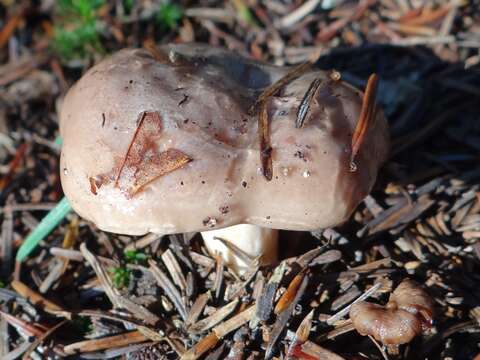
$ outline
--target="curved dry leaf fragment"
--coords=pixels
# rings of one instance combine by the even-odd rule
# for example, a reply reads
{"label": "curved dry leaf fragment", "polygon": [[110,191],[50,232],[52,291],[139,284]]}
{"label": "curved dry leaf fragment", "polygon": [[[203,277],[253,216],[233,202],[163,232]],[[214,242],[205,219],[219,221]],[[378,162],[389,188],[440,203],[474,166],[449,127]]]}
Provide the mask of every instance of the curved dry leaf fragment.
{"label": "curved dry leaf fragment", "polygon": [[157,140],[160,138],[162,130],[162,121],[158,112],[149,112],[145,111],[140,114],[137,127],[115,180],[115,186],[127,192],[129,196],[134,196],[152,181],[175,170],[180,168],[192,160],[191,158],[181,151],[173,148],[162,152],[158,150]]}

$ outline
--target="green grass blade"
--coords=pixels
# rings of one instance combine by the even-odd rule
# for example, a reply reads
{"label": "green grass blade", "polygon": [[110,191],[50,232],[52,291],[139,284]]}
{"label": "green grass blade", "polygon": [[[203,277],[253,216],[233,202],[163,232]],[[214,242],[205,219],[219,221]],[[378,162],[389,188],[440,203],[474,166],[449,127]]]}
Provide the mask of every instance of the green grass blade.
{"label": "green grass blade", "polygon": [[65,217],[71,210],[71,206],[65,196],[40,222],[37,226],[26,238],[20,247],[16,255],[16,261],[21,262],[33,251],[40,241],[46,237]]}

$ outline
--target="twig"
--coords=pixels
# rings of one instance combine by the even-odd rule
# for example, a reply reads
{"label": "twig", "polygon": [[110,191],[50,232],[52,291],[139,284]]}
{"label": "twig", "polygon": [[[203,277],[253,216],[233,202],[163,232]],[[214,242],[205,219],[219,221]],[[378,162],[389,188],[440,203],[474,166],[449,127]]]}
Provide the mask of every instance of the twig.
{"label": "twig", "polygon": [[322,78],[316,78],[310,85],[301,102],[298,108],[295,126],[297,128],[302,128],[310,109],[311,103],[318,89],[322,83]]}
{"label": "twig", "polygon": [[366,299],[376,292],[382,285],[381,283],[377,283],[360,296],[354,301],[349,305],[329,318],[326,321],[328,325],[332,325],[340,319],[344,317],[350,310],[351,306],[356,303],[362,301]]}
{"label": "twig", "polygon": [[61,311],[63,310],[63,308],[42,296],[42,295],[34,291],[28,287],[24,283],[15,280],[11,282],[12,288],[19,294],[24,297],[28,299],[31,303],[42,308],[45,308],[46,310]]}
{"label": "twig", "polygon": [[154,260],[150,259],[148,263],[150,266],[149,270],[157,281],[159,285],[165,293],[175,306],[178,312],[184,321],[187,319],[187,313],[185,305],[182,300],[181,294],[178,290],[169,279],[166,275],[158,266]]}
{"label": "twig", "polygon": [[238,298],[228,304],[219,309],[216,310],[212,315],[197,322],[188,328],[188,331],[194,333],[192,334],[197,334],[205,331],[211,328],[219,323],[231,314],[235,309],[239,302]]}
{"label": "twig", "polygon": [[118,347],[141,342],[148,341],[148,338],[139,331],[133,331],[127,333],[97,339],[82,341],[76,343],[70,344],[64,347],[64,352],[69,355],[80,353],[89,352]]}
{"label": "twig", "polygon": [[96,257],[89,251],[84,242],[80,246],[80,250],[87,261],[95,272],[106,293],[114,307],[122,308],[126,309],[149,325],[155,325],[160,319],[154,314],[144,307],[128,299],[123,297],[119,294],[118,290],[114,288],[112,283],[105,270]]}
{"label": "twig", "polygon": [[260,159],[262,167],[262,173],[267,181],[272,181],[273,175],[272,146],[270,140],[270,124],[268,112],[268,105],[266,101],[265,101],[260,104],[260,112],[258,118],[258,127],[260,147]]}
{"label": "twig", "polygon": [[367,336],[370,338],[370,339],[375,345],[378,349],[382,356],[383,356],[384,360],[389,360],[387,354],[385,352],[376,340],[370,335]]}
{"label": "twig", "polygon": [[361,113],[352,137],[350,167],[351,171],[356,171],[356,166],[354,161],[366,136],[367,132],[371,126],[376,114],[375,108],[376,106],[375,99],[377,87],[378,77],[376,74],[371,74],[368,80],[362,104]]}
{"label": "twig", "polygon": [[68,322],[68,320],[63,320],[48,330],[41,336],[36,339],[30,345],[27,349],[22,357],[22,360],[26,360],[30,359],[30,354],[44,341],[54,332],[59,328]]}
{"label": "twig", "polygon": [[290,27],[295,24],[314,10],[320,4],[321,0],[308,0],[296,9],[287,15],[281,18],[277,21],[275,21],[275,26],[279,28],[286,28]]}

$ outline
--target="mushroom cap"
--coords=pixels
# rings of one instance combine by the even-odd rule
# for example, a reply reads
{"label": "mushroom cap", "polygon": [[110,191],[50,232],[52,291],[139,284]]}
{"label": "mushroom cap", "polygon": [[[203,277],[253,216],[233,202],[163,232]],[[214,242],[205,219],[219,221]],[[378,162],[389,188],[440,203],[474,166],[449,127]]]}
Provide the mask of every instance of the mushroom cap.
{"label": "mushroom cap", "polygon": [[422,325],[418,318],[413,314],[405,310],[399,309],[385,309],[385,307],[377,304],[362,301],[352,305],[350,312],[350,317],[356,330],[363,336],[368,335],[372,335],[376,340],[380,341],[384,344],[397,345],[408,343],[416,336],[422,333]]}
{"label": "mushroom cap", "polygon": [[[329,227],[344,222],[373,186],[379,167],[386,157],[388,145],[388,132],[382,111],[377,112],[355,161],[358,170],[350,172],[351,140],[361,109],[362,93],[344,82],[332,80],[327,72],[311,71],[294,80],[268,101],[273,165],[273,179],[267,182],[261,171],[257,117],[248,113],[249,109],[263,89],[286,74],[289,68],[271,66],[243,58],[229,51],[211,47],[191,44],[159,47],[157,57],[142,49],[124,49],[90,69],[70,90],[66,96],[60,113],[60,130],[63,141],[61,160],[61,178],[64,191],[75,211],[105,231],[135,235],[153,232],[165,234],[209,230],[244,223],[279,229],[308,230]],[[313,100],[304,128],[294,128],[297,108],[310,84],[316,77],[323,80]]]}
{"label": "mushroom cap", "polygon": [[355,329],[362,335],[371,335],[376,339],[385,344],[396,345],[404,344],[409,342],[415,337],[432,326],[434,309],[434,304],[433,300],[427,292],[417,283],[407,278],[402,281],[391,295],[388,303],[384,306],[363,301],[358,302],[352,305],[349,314]]}

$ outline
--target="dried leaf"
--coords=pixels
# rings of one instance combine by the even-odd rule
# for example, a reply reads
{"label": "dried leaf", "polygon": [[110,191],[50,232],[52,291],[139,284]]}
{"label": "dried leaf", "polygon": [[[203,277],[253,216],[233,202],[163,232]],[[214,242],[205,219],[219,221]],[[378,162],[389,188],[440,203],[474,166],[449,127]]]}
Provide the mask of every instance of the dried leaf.
{"label": "dried leaf", "polygon": [[340,260],[342,257],[342,253],[338,250],[330,250],[316,257],[310,262],[309,266],[311,266],[327,264]]}
{"label": "dried leaf", "polygon": [[297,330],[295,335],[296,339],[296,341],[303,343],[307,341],[312,327],[312,322],[314,310],[311,310],[307,315],[302,321]]}
{"label": "dried leaf", "polygon": [[140,192],[144,187],[156,179],[182,167],[193,160],[181,151],[176,149],[169,149],[163,152],[159,152],[156,141],[161,136],[162,128],[162,122],[158,112],[144,112],[140,114],[138,125],[117,176],[115,180],[115,186],[119,187],[127,192],[129,196],[133,196]]}
{"label": "dried leaf", "polygon": [[164,64],[170,64],[171,62],[169,58],[168,54],[161,50],[156,46],[154,41],[149,39],[150,40],[146,40],[143,44],[143,47],[150,53],[157,62]]}
{"label": "dried leaf", "polygon": [[403,201],[387,209],[381,213],[366,225],[369,229],[368,235],[370,235],[406,224],[414,220],[431,207],[436,202],[427,195],[421,195],[416,202],[410,203]]}

